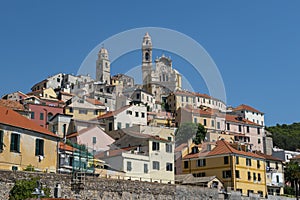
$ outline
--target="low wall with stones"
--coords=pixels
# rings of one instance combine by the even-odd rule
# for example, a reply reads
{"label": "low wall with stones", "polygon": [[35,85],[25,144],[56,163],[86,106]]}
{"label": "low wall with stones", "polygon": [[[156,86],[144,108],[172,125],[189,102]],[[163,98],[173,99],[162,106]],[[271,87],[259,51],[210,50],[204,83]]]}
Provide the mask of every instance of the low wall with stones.
{"label": "low wall with stones", "polygon": [[29,179],[32,177],[40,177],[41,184],[50,188],[52,196],[54,196],[55,186],[60,183],[61,189],[61,197],[66,198],[96,200],[132,199],[153,200],[167,199],[165,200],[184,199],[219,199],[219,195],[217,190],[208,188],[203,188],[195,186],[189,186],[169,184],[154,183],[146,182],[123,180],[111,179],[92,177],[86,177],[85,180],[84,189],[79,191],[72,190],[71,183],[71,176],[69,175],[42,173],[34,173],[19,171],[15,172],[9,171],[0,171],[0,199],[8,199],[10,191],[14,185],[15,181],[21,179]]}
{"label": "low wall with stones", "polygon": [[[72,178],[70,175],[25,172],[21,171],[14,172],[10,171],[4,171],[0,170],[0,200],[9,199],[9,192],[13,187],[16,180],[25,179],[29,179],[33,177],[39,177],[42,185],[51,188],[51,196],[54,197],[54,192],[57,185],[59,183],[61,188],[60,193],[63,198],[95,200],[115,200],[124,199],[159,200],[172,200],[191,199],[195,200],[216,199],[225,199],[224,195],[218,193],[216,189],[205,188],[197,186],[166,184],[135,181],[90,177],[86,177],[84,183],[82,190],[78,190],[72,186],[71,182]],[[258,199],[256,198],[242,197],[238,195],[234,195],[227,197],[230,199],[238,199],[247,200]],[[269,199],[275,200],[291,200],[290,198],[274,196],[269,196]]]}

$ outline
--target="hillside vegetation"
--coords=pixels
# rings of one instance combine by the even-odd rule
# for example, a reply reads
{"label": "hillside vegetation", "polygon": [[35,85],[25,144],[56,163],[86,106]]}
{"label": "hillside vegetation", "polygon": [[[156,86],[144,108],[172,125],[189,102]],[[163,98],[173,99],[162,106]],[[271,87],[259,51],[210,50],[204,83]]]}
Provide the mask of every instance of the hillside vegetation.
{"label": "hillside vegetation", "polygon": [[300,149],[300,123],[294,123],[289,125],[285,124],[280,125],[278,124],[275,126],[267,127],[266,129],[270,132],[272,133],[273,142],[274,146],[276,146],[283,149],[288,150],[297,151],[295,150]]}

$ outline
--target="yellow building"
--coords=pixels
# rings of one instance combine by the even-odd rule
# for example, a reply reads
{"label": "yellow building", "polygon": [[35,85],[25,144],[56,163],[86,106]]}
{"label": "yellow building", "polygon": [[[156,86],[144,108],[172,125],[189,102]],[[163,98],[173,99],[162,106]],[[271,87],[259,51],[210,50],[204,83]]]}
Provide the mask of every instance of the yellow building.
{"label": "yellow building", "polygon": [[2,107],[0,107],[0,169],[9,170],[22,170],[31,165],[35,171],[52,172],[56,172],[57,164],[57,145],[59,138],[55,134],[36,124],[32,121],[24,117],[12,110]]}
{"label": "yellow building", "polygon": [[106,110],[106,109],[105,105],[101,102],[95,99],[91,99],[86,97],[82,98],[75,96],[66,102],[67,105],[66,105],[64,110],[65,114],[69,115],[73,115],[73,119],[84,120],[89,120],[97,118],[97,117],[103,115]]}
{"label": "yellow building", "polygon": [[235,191],[240,191],[242,195],[249,196],[250,193],[256,194],[260,194],[261,197],[265,197],[267,193],[266,180],[266,163],[264,157],[251,152],[244,151],[240,148],[239,150],[234,148],[231,144],[223,140],[216,141],[216,145],[211,151],[209,144],[205,150],[200,152],[194,149],[191,154],[186,155],[183,159],[182,163],[183,169],[183,174],[192,174],[197,177],[212,176],[216,176],[222,181],[227,192],[234,190]]}

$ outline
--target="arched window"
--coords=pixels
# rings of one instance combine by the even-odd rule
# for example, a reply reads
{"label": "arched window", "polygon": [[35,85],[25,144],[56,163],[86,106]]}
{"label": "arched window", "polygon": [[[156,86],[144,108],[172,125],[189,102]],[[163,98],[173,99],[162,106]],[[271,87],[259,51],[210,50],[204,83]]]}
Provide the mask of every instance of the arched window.
{"label": "arched window", "polygon": [[146,52],[145,55],[145,60],[148,61],[150,56],[149,57],[149,52]]}

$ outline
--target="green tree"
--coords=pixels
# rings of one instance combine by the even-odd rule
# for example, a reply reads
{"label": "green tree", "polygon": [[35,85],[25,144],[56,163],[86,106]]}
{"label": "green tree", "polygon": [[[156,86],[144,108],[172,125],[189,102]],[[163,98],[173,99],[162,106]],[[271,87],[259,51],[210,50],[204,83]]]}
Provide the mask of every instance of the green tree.
{"label": "green tree", "polygon": [[199,123],[200,124],[190,123],[183,123],[177,130],[175,134],[176,144],[176,146],[178,146],[183,143],[185,143],[190,139],[192,139],[195,144],[199,144],[203,141],[204,141],[207,131],[203,125]]}
{"label": "green tree", "polygon": [[[17,180],[14,186],[11,190],[10,193],[9,200],[24,200],[24,199],[37,197],[37,195],[33,195],[34,189],[38,186],[36,182],[40,179],[37,177],[35,177],[28,180]],[[48,188],[42,188],[45,194],[45,197],[50,197],[50,189]]]}
{"label": "green tree", "polygon": [[285,124],[281,124],[283,125],[277,124],[276,126],[266,127],[267,130],[272,133],[272,135],[274,146],[276,146],[283,149],[295,151],[299,148],[300,148],[300,123],[294,123],[289,125]]}
{"label": "green tree", "polygon": [[193,123],[184,123],[177,129],[175,134],[176,146],[178,146],[184,143],[187,143],[188,140],[194,138],[197,132],[197,124]]}
{"label": "green tree", "polygon": [[197,130],[196,135],[193,139],[193,142],[197,145],[201,143],[203,140],[204,142],[207,132],[207,131],[203,125],[199,123],[197,127]]}
{"label": "green tree", "polygon": [[300,171],[300,167],[298,163],[298,162],[291,161],[286,165],[285,174],[285,180],[291,182],[291,184],[295,191],[297,199],[298,200],[299,189]]}

